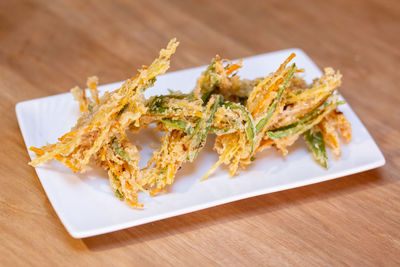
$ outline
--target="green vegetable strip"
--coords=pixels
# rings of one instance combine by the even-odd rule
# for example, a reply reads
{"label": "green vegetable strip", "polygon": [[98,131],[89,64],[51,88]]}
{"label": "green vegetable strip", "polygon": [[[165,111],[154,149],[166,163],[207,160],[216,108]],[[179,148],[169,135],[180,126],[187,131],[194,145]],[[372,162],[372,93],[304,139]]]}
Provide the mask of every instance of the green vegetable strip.
{"label": "green vegetable strip", "polygon": [[118,115],[120,115],[128,108],[129,104],[130,103],[128,103],[124,105],[122,109],[118,112]]}
{"label": "green vegetable strip", "polygon": [[213,122],[214,116],[218,108],[222,105],[223,101],[223,100],[222,96],[218,95],[212,98],[216,99],[213,102],[211,107],[209,116],[206,122],[204,131],[202,136],[202,140],[206,138],[210,128],[211,127]]}
{"label": "green vegetable strip", "polygon": [[120,199],[123,200],[124,198],[123,192],[122,194],[118,189],[115,191],[115,195]]}
{"label": "green vegetable strip", "polygon": [[207,135],[212,125],[214,116],[218,108],[222,105],[223,101],[222,96],[218,95],[213,95],[204,110],[209,110],[209,114],[199,121],[194,130],[192,134],[190,148],[188,156],[188,160],[191,162],[196,158],[200,150],[204,147]]}
{"label": "green vegetable strip", "polygon": [[211,90],[204,93],[201,97],[201,98],[203,102],[203,103],[207,103],[210,97],[215,90],[216,88],[216,86],[212,86],[212,89]]}
{"label": "green vegetable strip", "polygon": [[289,82],[293,76],[295,72],[296,67],[295,62],[290,68],[290,70],[288,71],[286,76],[278,91],[276,98],[273,101],[269,108],[268,108],[266,116],[262,119],[260,120],[256,126],[256,133],[260,132],[273,115],[280,101],[281,97]]}
{"label": "green vegetable strip", "polygon": [[[121,183],[120,180],[117,175],[113,172],[112,174],[115,182],[118,187],[121,187]],[[122,200],[123,198],[124,200],[124,194],[120,191],[117,189],[116,188],[115,195]]]}
{"label": "green vegetable strip", "polygon": [[211,126],[209,133],[215,134],[219,136],[222,135],[233,133],[237,131],[236,129],[232,128],[227,128],[223,129],[212,127]]}
{"label": "green vegetable strip", "polygon": [[267,132],[268,137],[272,139],[278,139],[286,137],[290,135],[298,133],[302,133],[306,131],[321,121],[327,114],[333,110],[338,107],[338,102],[329,104],[326,101],[322,106],[323,108],[320,107],[316,109],[302,118],[298,121],[290,125],[271,131]]}
{"label": "green vegetable strip", "polygon": [[205,76],[209,76],[206,78],[208,78],[211,85],[210,88],[207,88],[202,85],[201,88],[202,94],[201,98],[204,104],[206,104],[209,100],[211,96],[215,91],[217,88],[219,83],[217,74],[213,73],[215,70],[215,66],[216,62],[214,59],[207,69],[204,75]]}
{"label": "green vegetable strip", "polygon": [[250,154],[252,154],[254,149],[254,145],[255,129],[252,117],[251,115],[246,108],[242,105],[235,103],[229,102],[225,102],[223,105],[231,109],[233,109],[240,110],[243,114],[245,118],[246,122],[246,133],[249,144],[250,150],[249,148]]}
{"label": "green vegetable strip", "polygon": [[154,97],[150,102],[145,105],[149,108],[149,112],[152,114],[162,114],[166,112],[169,108],[168,107],[168,101],[171,99],[181,99],[192,100],[194,99],[193,95],[189,94],[184,94],[176,95],[170,94],[172,95],[159,95]]}
{"label": "green vegetable strip", "polygon": [[290,124],[270,131],[266,134],[270,133],[280,131],[288,130],[293,128],[316,116],[322,112],[324,108],[328,106],[329,104],[328,100],[321,105],[317,107],[312,111],[293,123]]}
{"label": "green vegetable strip", "polygon": [[112,143],[112,147],[115,153],[116,153],[123,159],[127,161],[130,161],[130,159],[128,155],[122,148],[118,142],[116,138],[113,138]]}
{"label": "green vegetable strip", "polygon": [[313,129],[308,130],[302,134],[306,142],[306,143],[311,151],[314,158],[322,167],[326,168],[328,167],[326,149],[325,150],[325,145],[322,134],[318,127],[314,127]]}
{"label": "green vegetable strip", "polygon": [[162,119],[160,121],[166,125],[168,127],[175,129],[181,130],[188,134],[192,134],[193,130],[193,129],[190,124],[182,120],[163,119]]}
{"label": "green vegetable strip", "polygon": [[169,108],[163,107],[163,105],[165,96],[164,95],[160,95],[153,98],[153,100],[149,103],[147,105],[151,114],[159,113],[163,113]]}
{"label": "green vegetable strip", "polygon": [[219,81],[217,79],[216,75],[211,75],[211,79],[212,77],[214,81],[212,81],[211,89],[203,94],[200,99],[204,101],[202,102],[206,105],[211,96],[217,89],[218,85],[219,85]]}

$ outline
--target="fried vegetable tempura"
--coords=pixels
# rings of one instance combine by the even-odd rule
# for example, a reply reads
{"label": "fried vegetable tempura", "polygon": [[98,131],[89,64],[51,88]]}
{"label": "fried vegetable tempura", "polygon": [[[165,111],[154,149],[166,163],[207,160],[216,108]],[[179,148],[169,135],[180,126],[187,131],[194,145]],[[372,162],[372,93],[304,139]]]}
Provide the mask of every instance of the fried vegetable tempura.
{"label": "fried vegetable tempura", "polygon": [[[219,155],[219,159],[202,179],[208,178],[221,164],[229,165],[230,175],[234,176],[253,161],[255,154],[267,148],[274,147],[286,155],[290,146],[302,135],[317,163],[328,169],[326,146],[333,150],[334,157],[339,157],[341,153],[339,132],[347,143],[351,138],[351,126],[343,114],[337,109],[340,104],[337,89],[340,85],[342,75],[331,68],[326,68],[322,76],[309,85],[295,73],[302,72],[295,64],[289,64],[296,54],[291,54],[276,71],[264,77],[252,80],[240,79],[237,72],[242,66],[241,61],[236,63],[216,57],[198,79],[194,89],[190,94],[171,91],[169,95],[157,95],[146,100],[142,93],[154,84],[158,75],[166,72],[170,64],[170,58],[174,53],[179,43],[173,38],[165,49],[161,50],[158,58],[148,67],[142,67],[136,76],[127,80],[119,89],[99,97],[97,88],[98,78],[94,76],[88,78],[87,83],[91,96],[87,97],[84,90],[77,87],[71,89],[74,99],[78,101],[81,115],[76,125],[55,144],[49,144],[40,148],[30,147],[38,156],[29,163],[33,166],[55,159],[76,172],[85,172],[84,167],[92,160],[107,171],[111,187],[116,196],[133,207],[139,208],[143,206],[138,200],[138,191],[146,192],[155,195],[173,182],[177,172],[185,162],[193,162],[204,147],[209,134],[216,134],[214,149]],[[139,165],[140,156],[138,147],[130,143],[126,135],[127,130],[135,132],[152,124],[156,124],[158,130],[164,132],[159,149],[154,152],[146,167],[141,169]]]}

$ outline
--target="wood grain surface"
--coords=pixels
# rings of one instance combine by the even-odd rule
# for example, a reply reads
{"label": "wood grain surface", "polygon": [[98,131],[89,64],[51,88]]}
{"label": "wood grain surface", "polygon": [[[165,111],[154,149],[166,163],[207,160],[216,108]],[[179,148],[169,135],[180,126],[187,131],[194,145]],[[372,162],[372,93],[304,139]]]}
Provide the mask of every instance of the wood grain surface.
{"label": "wood grain surface", "polygon": [[[345,265],[360,266],[400,266],[400,71],[400,4],[399,0],[271,1],[164,1],[160,0],[150,1],[89,1],[1,0],[0,5],[0,109],[1,113],[0,150],[0,266],[129,266],[142,265],[177,266],[185,265],[270,266],[292,265],[311,266]],[[50,204],[32,167],[26,165],[29,159],[17,122],[14,107],[17,102],[65,92],[75,85],[84,86],[87,76],[98,75],[102,84],[123,80],[136,72],[137,68],[150,62],[171,37],[177,37],[181,43],[178,53],[173,57],[171,71],[207,64],[216,53],[226,58],[239,58],[292,47],[302,48],[320,67],[329,66],[340,69],[344,76],[341,92],[367,127],[388,161],[382,168],[323,183],[247,199],[197,212],[87,239],[74,239],[67,233]]]}

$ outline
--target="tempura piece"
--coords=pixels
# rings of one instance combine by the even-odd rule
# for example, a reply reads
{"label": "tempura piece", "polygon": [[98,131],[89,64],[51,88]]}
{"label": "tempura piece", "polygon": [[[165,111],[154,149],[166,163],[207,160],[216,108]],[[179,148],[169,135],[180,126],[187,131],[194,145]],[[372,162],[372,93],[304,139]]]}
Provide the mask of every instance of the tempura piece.
{"label": "tempura piece", "polygon": [[203,74],[198,78],[196,86],[194,90],[194,97],[202,99],[205,104],[212,94],[221,94],[227,101],[231,97],[237,95],[238,91],[240,94],[239,77],[236,72],[236,71],[242,67],[242,62],[234,63],[224,59],[221,60],[218,54],[215,59],[213,59],[211,63]]}
{"label": "tempura piece", "polygon": [[[116,138],[125,138],[125,131],[131,123],[139,127],[139,120],[142,114],[146,113],[145,101],[142,93],[155,82],[156,76],[166,72],[169,67],[169,61],[171,56],[175,51],[178,44],[173,38],[169,43],[166,49],[161,50],[158,58],[148,67],[144,66],[135,77],[129,79],[117,90],[109,94],[105,94],[99,101],[101,103],[90,111],[86,109],[84,100],[83,103],[83,114],[76,125],[71,131],[60,138],[58,143],[45,146],[41,148],[30,148],[36,153],[38,157],[30,162],[31,165],[35,166],[41,163],[56,159],[74,171],[84,171],[83,167],[87,165],[90,159],[101,150],[108,149],[112,146]],[[103,156],[99,157],[101,161],[107,162],[106,169],[114,169],[107,159],[107,155],[112,155],[106,152],[101,152]],[[139,171],[137,163],[135,163],[130,165],[134,170],[130,177],[139,180],[141,176],[134,176],[135,172]],[[137,157],[123,159],[120,154],[120,159],[128,162],[133,160],[138,161]],[[118,175],[117,169],[116,171],[109,172],[110,176]],[[132,204],[135,204],[135,198],[131,198]],[[134,189],[130,194],[136,194]],[[85,99],[84,93],[81,99]],[[142,184],[138,180],[137,184]]]}
{"label": "tempura piece", "polygon": [[[217,136],[214,149],[220,154],[219,160],[203,178],[204,179],[214,171],[218,165],[223,163],[230,164],[230,174],[234,176],[237,172],[239,164],[242,163],[243,167],[249,164],[255,148],[259,146],[268,128],[271,119],[274,119],[282,108],[281,101],[283,93],[294,74],[296,70],[295,63],[289,67],[285,67],[295,55],[293,53],[279,68],[276,72],[269,75],[264,79],[258,82],[250,94],[247,103],[247,108],[242,110],[246,117],[252,118],[250,119],[241,119],[246,122],[247,128],[251,124],[253,128],[252,134],[247,134],[247,138],[239,128],[236,132],[225,135]],[[251,145],[251,149],[246,149]]]}
{"label": "tempura piece", "polygon": [[[138,202],[138,191],[155,195],[174,182],[177,173],[184,163],[194,161],[204,147],[209,134],[216,134],[214,149],[219,155],[219,159],[204,176],[202,180],[206,179],[222,164],[228,165],[231,176],[237,175],[239,168],[245,168],[255,160],[255,154],[267,148],[274,147],[285,155],[289,152],[288,148],[302,135],[316,162],[328,169],[327,145],[338,158],[341,153],[339,133],[347,143],[351,138],[351,125],[337,107],[341,104],[337,90],[341,83],[341,74],[331,68],[325,68],[323,75],[309,85],[296,73],[303,72],[294,63],[289,64],[296,54],[291,54],[276,71],[264,77],[251,80],[240,79],[237,72],[242,66],[242,62],[234,63],[216,56],[198,79],[193,91],[187,94],[175,90],[166,95],[156,95],[146,100],[142,93],[154,84],[157,75],[165,73],[169,67],[169,61],[178,45],[174,38],[149,67],[143,67],[136,76],[128,80],[117,90],[99,97],[97,87],[99,79],[95,76],[88,78],[87,84],[91,97],[86,97],[86,91],[76,87],[70,90],[74,99],[78,101],[81,115],[76,125],[55,144],[49,144],[41,148],[30,147],[38,155],[30,164],[34,166],[55,159],[75,171],[85,171],[84,167],[92,160],[107,171],[111,188],[116,196],[136,209],[144,206]],[[145,168],[140,169],[139,164],[140,157],[139,149],[128,140],[126,130],[137,132],[151,124],[157,124],[156,130],[164,132],[161,141],[161,146],[156,150]]]}
{"label": "tempura piece", "polygon": [[218,166],[224,163],[226,165],[230,164],[230,175],[232,176],[236,174],[240,163],[244,165],[248,164],[251,156],[254,151],[254,140],[256,132],[255,125],[252,117],[248,110],[243,106],[241,104],[229,102],[225,102],[221,108],[217,111],[213,125],[213,130],[217,135],[214,147],[214,150],[220,155],[219,159],[203,177],[202,180],[206,179],[210,174],[216,170]]}
{"label": "tempura piece", "polygon": [[315,79],[311,86],[307,86],[301,78],[295,76],[293,79],[296,83],[290,86],[287,91],[284,101],[285,105],[281,113],[278,117],[276,122],[273,126],[273,128],[278,128],[292,123],[310,112],[322,104],[329,96],[333,94],[340,85],[342,76],[340,72],[336,72],[331,68],[325,68],[324,73],[319,79]]}
{"label": "tempura piece", "polygon": [[[169,120],[168,123],[161,121],[164,124],[166,133],[164,135],[161,140],[161,146],[159,150],[154,152],[152,157],[148,163],[148,168],[143,170],[143,175],[147,181],[147,185],[151,188],[151,193],[155,194],[164,188],[165,186],[173,183],[176,172],[186,161],[193,162],[198,155],[198,154],[205,145],[208,134],[212,126],[215,114],[222,103],[222,97],[219,95],[212,95],[207,103],[203,108],[201,113],[204,114],[201,118],[197,118],[196,124],[193,128],[186,126],[185,121],[183,120]],[[154,164],[154,168],[149,168],[149,167]],[[161,104],[159,108],[163,108]]]}
{"label": "tempura piece", "polygon": [[319,125],[322,131],[322,134],[324,141],[328,147],[332,149],[334,156],[338,158],[341,154],[341,151],[339,135],[339,131],[341,132],[346,142],[348,142],[351,138],[351,128],[350,124],[341,112],[334,110],[322,119]]}

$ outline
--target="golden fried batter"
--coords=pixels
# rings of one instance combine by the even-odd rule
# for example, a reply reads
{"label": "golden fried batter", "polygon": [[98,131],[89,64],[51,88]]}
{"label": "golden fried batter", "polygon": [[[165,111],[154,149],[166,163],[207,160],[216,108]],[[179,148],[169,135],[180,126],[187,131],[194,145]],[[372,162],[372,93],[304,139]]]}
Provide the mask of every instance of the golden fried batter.
{"label": "golden fried batter", "polygon": [[[127,80],[119,89],[99,97],[97,89],[98,77],[88,77],[87,85],[92,98],[86,97],[86,92],[78,87],[71,89],[74,99],[78,101],[80,110],[82,114],[71,131],[60,137],[58,143],[46,145],[40,148],[30,147],[38,156],[29,163],[33,166],[55,159],[75,171],[85,172],[84,168],[90,160],[107,170],[111,187],[116,196],[137,208],[143,207],[138,200],[138,191],[146,192],[155,195],[168,185],[173,184],[176,173],[185,162],[193,162],[204,146],[209,134],[216,134],[214,149],[219,155],[219,159],[203,178],[207,178],[222,164],[228,164],[231,176],[238,174],[239,167],[244,168],[252,162],[256,153],[270,147],[274,147],[286,155],[289,147],[302,135],[315,159],[323,167],[328,168],[325,146],[332,149],[335,156],[340,157],[340,146],[339,131],[347,143],[351,138],[351,126],[345,117],[337,108],[341,103],[336,92],[341,82],[341,74],[330,68],[326,68],[324,74],[309,85],[296,74],[302,71],[294,63],[289,64],[296,54],[291,54],[276,71],[264,77],[252,80],[240,79],[237,72],[242,66],[241,61],[236,63],[216,57],[198,79],[193,91],[189,94],[171,91],[169,95],[158,95],[145,100],[143,92],[155,83],[157,75],[165,73],[169,67],[171,57],[175,52],[178,42],[173,38],[165,49],[161,50],[157,59],[148,67],[144,66],[136,76]],[[140,170],[139,163],[140,158],[139,149],[126,138],[126,130],[137,132],[153,123],[157,124],[158,131],[163,131],[160,148],[154,152],[146,167]]]}

